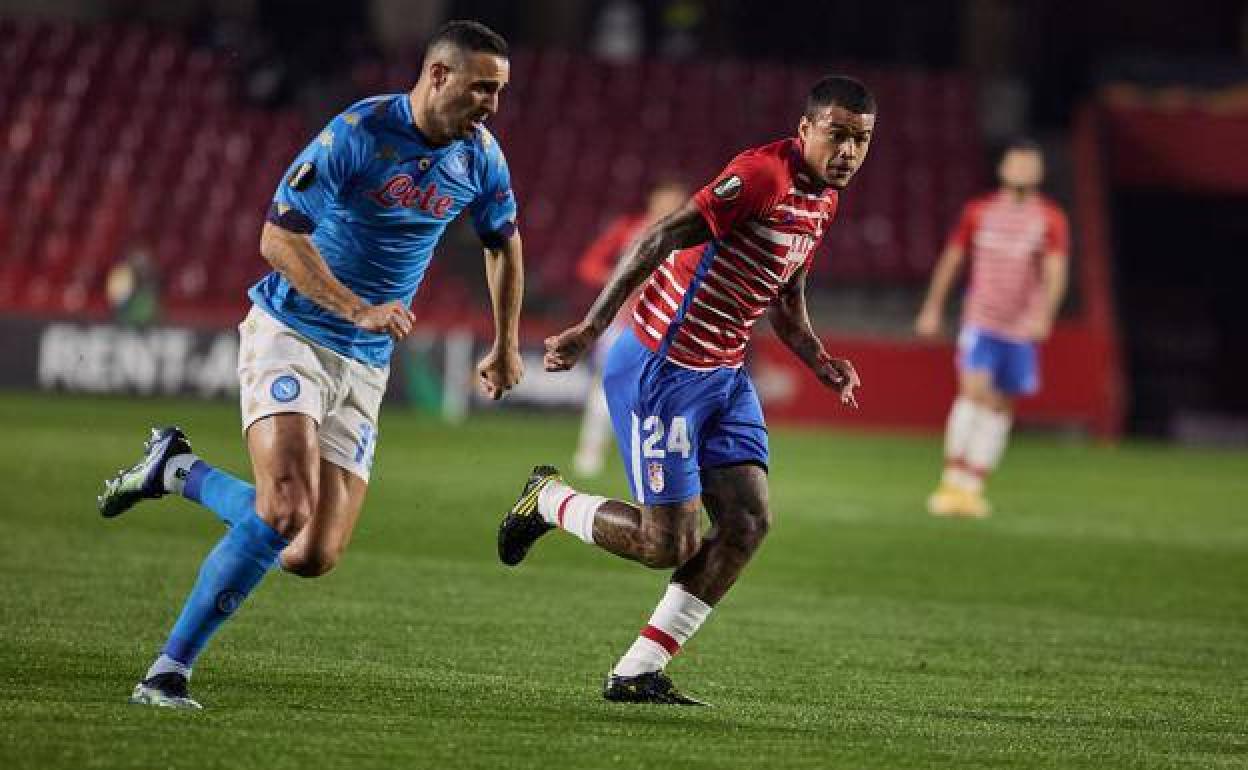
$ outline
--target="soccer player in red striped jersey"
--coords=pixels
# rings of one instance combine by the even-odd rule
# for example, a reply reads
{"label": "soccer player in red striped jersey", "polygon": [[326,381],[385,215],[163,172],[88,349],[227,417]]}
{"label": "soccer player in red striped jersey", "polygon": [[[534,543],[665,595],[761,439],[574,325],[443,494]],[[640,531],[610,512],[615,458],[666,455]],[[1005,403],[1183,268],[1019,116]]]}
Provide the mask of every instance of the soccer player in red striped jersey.
{"label": "soccer player in red striped jersey", "polygon": [[[758,549],[769,529],[767,435],[757,394],[743,365],[752,325],[766,312],[777,336],[848,406],[855,407],[860,379],[849,361],[829,355],[813,330],[807,314],[804,288],[813,253],[835,215],[838,198],[866,157],[875,124],[876,102],[864,85],[849,77],[829,76],[811,88],[796,136],[743,152],[681,208],[648,228],[630,249],[582,322],[546,340],[545,367],[552,371],[568,370],[587,354],[629,296],[641,286],[630,329],[612,347],[603,371],[604,391],[636,504],[585,494],[568,486],[553,467],[537,466],[499,529],[499,558],[509,566],[521,562],[536,539],[557,527],[609,552],[655,569],[676,570],[648,624],[607,677],[603,696],[612,701],[691,704],[700,702],[677,691],[664,671],[667,664],[709,616]],[[702,532],[703,507],[713,526]]]}
{"label": "soccer player in red striped jersey", "polygon": [[948,417],[945,440],[945,468],[939,488],[928,499],[929,513],[940,516],[985,517],[992,511],[983,494],[984,480],[997,466],[1003,454],[1011,427],[1014,398],[1035,393],[1040,388],[1036,345],[1048,337],[1067,285],[1068,222],[1060,207],[1038,191],[1045,171],[1041,149],[1030,140],[1016,140],[1006,148],[998,168],[1001,189],[967,203],[934,271],[927,296],[916,321],[916,332],[925,337],[939,336],[944,303],[964,262],[970,260],[970,275],[958,345],[959,392]]}

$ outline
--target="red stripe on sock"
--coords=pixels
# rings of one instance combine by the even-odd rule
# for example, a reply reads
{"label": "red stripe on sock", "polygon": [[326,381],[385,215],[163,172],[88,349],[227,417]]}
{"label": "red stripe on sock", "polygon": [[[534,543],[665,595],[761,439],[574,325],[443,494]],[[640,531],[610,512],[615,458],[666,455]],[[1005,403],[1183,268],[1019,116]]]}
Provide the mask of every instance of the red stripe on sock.
{"label": "red stripe on sock", "polygon": [[640,635],[660,645],[672,656],[676,655],[680,649],[680,644],[671,636],[663,630],[648,624],[641,630]]}
{"label": "red stripe on sock", "polygon": [[976,467],[966,463],[964,463],[963,468],[968,472],[980,479],[986,478],[989,473],[989,469]]}
{"label": "red stripe on sock", "polygon": [[564,519],[566,507],[572,498],[576,496],[575,491],[566,497],[559,505],[557,511],[557,523],[560,528],[564,528]]}
{"label": "red stripe on sock", "polygon": [[966,463],[961,457],[952,457],[951,458],[947,458],[945,467],[949,469],[958,470],[966,469]]}

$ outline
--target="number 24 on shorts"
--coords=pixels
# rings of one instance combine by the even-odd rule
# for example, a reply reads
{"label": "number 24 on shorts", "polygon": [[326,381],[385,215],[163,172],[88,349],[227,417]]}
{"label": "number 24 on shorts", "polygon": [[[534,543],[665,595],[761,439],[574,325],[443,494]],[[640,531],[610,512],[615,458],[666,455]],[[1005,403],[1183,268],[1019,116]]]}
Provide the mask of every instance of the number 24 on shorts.
{"label": "number 24 on shorts", "polygon": [[[686,418],[682,416],[674,416],[671,421],[670,428],[665,431],[663,421],[657,416],[652,415],[645,418],[642,423],[642,430],[647,436],[642,443],[644,458],[662,459],[670,452],[689,458],[691,449]],[[666,434],[665,448],[661,445]]]}

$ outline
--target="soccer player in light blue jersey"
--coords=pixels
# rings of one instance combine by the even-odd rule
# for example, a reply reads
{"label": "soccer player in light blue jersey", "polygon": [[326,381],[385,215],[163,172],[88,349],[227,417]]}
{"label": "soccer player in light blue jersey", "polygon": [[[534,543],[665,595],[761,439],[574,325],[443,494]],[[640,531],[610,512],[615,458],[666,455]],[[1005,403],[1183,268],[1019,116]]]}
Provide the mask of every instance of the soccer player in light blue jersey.
{"label": "soccer player in light blue jersey", "polygon": [[501,150],[482,123],[496,111],[510,73],[506,41],[480,23],[458,20],[445,25],[430,42],[418,81],[410,92],[365,98],[336,117],[296,158],[278,187],[261,236],[260,251],[274,269],[248,292],[254,306],[240,327],[239,369],[243,428],[255,475],[254,486],[215,468],[193,454],[186,436],[176,426],[153,430],[140,462],[107,482],[98,506],[105,517],[116,517],[142,499],[178,493],[213,510],[228,530],[207,558],[163,649],[131,696],[131,703],[199,709],[187,690],[193,664],[215,632],[275,566],[305,578],[323,575],[334,567],[348,544],[362,508],[378,436],[377,419],[394,344],[411,332],[413,317],[409,308],[446,226],[466,209],[483,244],[496,330],[493,348],[478,365],[479,385],[496,400],[520,381],[522,374],[517,335],[523,285],[522,252],[509,173]]}

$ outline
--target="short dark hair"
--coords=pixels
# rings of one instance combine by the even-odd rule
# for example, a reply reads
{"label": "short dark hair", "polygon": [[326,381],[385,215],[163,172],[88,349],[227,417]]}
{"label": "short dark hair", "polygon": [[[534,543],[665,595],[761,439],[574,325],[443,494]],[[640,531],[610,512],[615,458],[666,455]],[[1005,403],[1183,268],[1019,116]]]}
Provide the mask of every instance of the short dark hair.
{"label": "short dark hair", "polygon": [[1030,137],[1021,135],[1010,138],[1002,147],[1000,154],[1002,158],[1011,151],[1020,151],[1031,152],[1042,154],[1042,147],[1038,142]]}
{"label": "short dark hair", "polygon": [[447,22],[435,32],[428,44],[428,50],[432,50],[436,45],[449,44],[470,52],[488,53],[505,58],[509,57],[508,44],[502,36],[483,24],[469,20],[453,20]]}
{"label": "short dark hair", "polygon": [[875,98],[870,91],[860,80],[844,75],[830,75],[824,77],[814,84],[808,95],[805,108],[805,116],[812,118],[818,110],[830,106],[838,106],[857,114],[875,114],[877,109]]}

